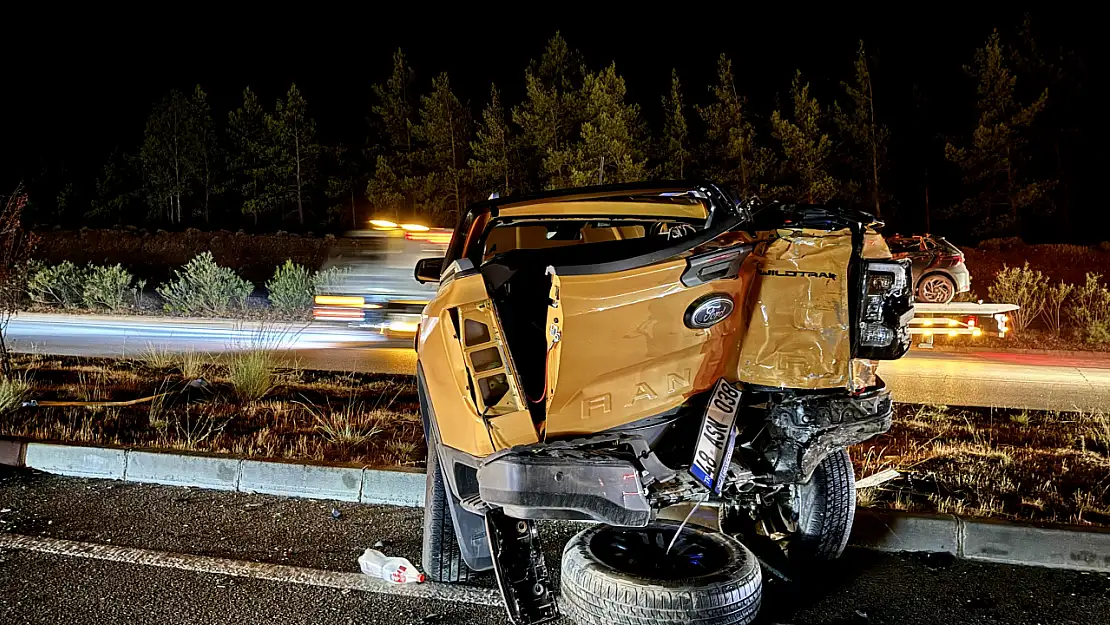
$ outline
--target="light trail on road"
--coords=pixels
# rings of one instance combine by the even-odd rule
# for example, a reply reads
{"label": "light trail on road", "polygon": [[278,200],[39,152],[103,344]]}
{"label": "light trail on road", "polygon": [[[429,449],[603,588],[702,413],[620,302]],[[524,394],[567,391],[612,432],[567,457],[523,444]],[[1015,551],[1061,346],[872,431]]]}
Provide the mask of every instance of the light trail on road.
{"label": "light trail on road", "polygon": [[[304,368],[394,374],[413,374],[417,358],[409,340],[392,340],[371,331],[313,323],[294,324],[245,321],[68,315],[24,313],[11,320],[8,333],[14,349],[19,352],[91,357],[134,358],[151,349],[163,351],[193,351],[218,354],[254,349],[278,351],[286,362]],[[878,372],[892,389],[897,402],[1043,410],[1104,410],[1110,406],[1110,355],[1093,353],[1089,355],[1023,354],[986,351],[965,353],[914,351],[901,360],[882,362]]]}

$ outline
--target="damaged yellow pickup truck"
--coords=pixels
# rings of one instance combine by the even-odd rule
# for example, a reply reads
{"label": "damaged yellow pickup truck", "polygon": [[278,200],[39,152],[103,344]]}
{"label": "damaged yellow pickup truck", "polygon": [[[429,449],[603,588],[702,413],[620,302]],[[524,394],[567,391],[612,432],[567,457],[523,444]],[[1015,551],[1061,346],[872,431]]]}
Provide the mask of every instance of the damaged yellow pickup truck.
{"label": "damaged yellow pickup truck", "polygon": [[[547,623],[563,612],[579,623],[748,623],[757,615],[762,590],[759,561],[735,536],[749,531],[779,545],[785,558],[799,562],[836,558],[846,545],[855,509],[854,478],[846,447],[888,430],[892,413],[890,393],[874,372],[878,360],[899,358],[909,349],[908,323],[913,314],[909,263],[892,258],[870,215],[833,206],[742,203],[711,182],[605,186],[483,201],[470,207],[456,228],[445,257],[420,260],[415,277],[440,286],[422,314],[417,337],[419,398],[429,447],[423,564],[430,579],[451,583],[493,568],[513,623]],[[536,520],[597,521],[568,543],[562,555],[559,608],[540,546]],[[719,509],[721,532],[659,519],[661,510],[680,505]]]}

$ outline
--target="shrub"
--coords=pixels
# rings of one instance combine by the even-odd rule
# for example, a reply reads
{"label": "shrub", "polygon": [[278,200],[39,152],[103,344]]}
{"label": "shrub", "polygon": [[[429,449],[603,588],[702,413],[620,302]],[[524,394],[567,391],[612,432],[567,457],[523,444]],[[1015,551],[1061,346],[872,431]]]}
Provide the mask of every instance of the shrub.
{"label": "shrub", "polygon": [[988,298],[995,302],[1016,304],[1020,307],[1010,315],[1012,327],[1017,334],[1024,331],[1033,320],[1040,315],[1045,303],[1049,279],[1039,271],[1031,270],[1027,261],[1022,268],[1003,266],[988,289]]}
{"label": "shrub", "polygon": [[1102,275],[1089,271],[1085,276],[1084,284],[1075,287],[1069,305],[1065,310],[1067,318],[1074,329],[1086,340],[1099,336],[1100,332],[1098,325],[1105,325],[1110,319],[1110,292],[1102,284]]}
{"label": "shrub", "polygon": [[30,384],[25,380],[19,377],[12,376],[8,377],[0,376],[0,415],[20,407],[23,400],[30,390]]}
{"label": "shrub", "polygon": [[313,297],[318,289],[333,284],[343,272],[337,268],[333,268],[312,273],[303,266],[288,260],[278,267],[273,276],[266,284],[272,306],[280,312],[288,314],[300,314],[309,311],[313,303]]}
{"label": "shrub", "polygon": [[48,305],[61,306],[65,308],[78,308],[83,302],[83,286],[86,270],[78,267],[71,262],[65,261],[57,265],[41,267],[33,270],[27,284],[28,295],[34,302]]}
{"label": "shrub", "polygon": [[276,356],[271,352],[260,348],[241,352],[236,352],[230,359],[228,364],[229,370],[228,378],[234,389],[237,396],[244,401],[254,401],[262,398],[270,392],[276,385],[275,369],[276,365]]}
{"label": "shrub", "polygon": [[284,264],[278,267],[272,277],[266,284],[271,304],[278,311],[284,313],[299,313],[307,310],[312,306],[314,289],[311,273],[302,265],[296,264],[287,259]]}
{"label": "shrub", "polygon": [[368,442],[383,431],[379,426],[382,413],[364,410],[363,404],[349,402],[344,409],[336,410],[330,408],[326,411],[318,411],[307,405],[302,404],[313,417],[316,423],[315,428],[327,442],[344,449]]}
{"label": "shrub", "polygon": [[1101,345],[1110,342],[1110,323],[1106,320],[1090,320],[1084,328],[1082,328],[1081,335],[1082,339],[1087,343],[1093,345]]}
{"label": "shrub", "polygon": [[1062,325],[1062,314],[1063,306],[1074,289],[1074,285],[1061,281],[1056,285],[1045,290],[1045,304],[1041,314],[1047,327],[1054,336],[1059,336]]}
{"label": "shrub", "polygon": [[91,308],[103,307],[113,311],[118,311],[124,308],[128,295],[133,293],[131,286],[133,279],[133,275],[118,264],[113,266],[100,266],[90,265],[85,274],[84,285],[82,291],[82,299],[86,307]]}
{"label": "shrub", "polygon": [[241,278],[230,269],[218,266],[210,252],[203,252],[191,260],[184,268],[175,271],[175,279],[157,288],[156,292],[166,301],[165,310],[187,314],[201,314],[220,315],[225,314],[233,307],[242,308],[253,289],[253,284]]}

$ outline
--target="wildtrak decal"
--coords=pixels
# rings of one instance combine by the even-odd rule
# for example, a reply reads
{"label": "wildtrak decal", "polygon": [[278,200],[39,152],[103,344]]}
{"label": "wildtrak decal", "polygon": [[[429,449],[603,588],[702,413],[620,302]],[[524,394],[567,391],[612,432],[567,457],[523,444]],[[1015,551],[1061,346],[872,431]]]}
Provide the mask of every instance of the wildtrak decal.
{"label": "wildtrak decal", "polygon": [[780,270],[774,269],[766,270],[759,267],[758,274],[761,275],[783,277],[795,277],[822,278],[836,280],[837,274],[829,272],[820,272],[793,270]]}

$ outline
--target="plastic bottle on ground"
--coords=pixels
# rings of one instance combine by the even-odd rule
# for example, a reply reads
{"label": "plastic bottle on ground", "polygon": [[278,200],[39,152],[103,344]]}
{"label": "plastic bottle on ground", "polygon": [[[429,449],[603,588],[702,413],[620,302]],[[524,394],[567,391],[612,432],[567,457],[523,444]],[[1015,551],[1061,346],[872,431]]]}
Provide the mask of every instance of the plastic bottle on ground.
{"label": "plastic bottle on ground", "polygon": [[378,578],[390,583],[400,584],[409,583],[421,583],[425,581],[425,575],[418,570],[414,565],[405,558],[397,557],[389,557],[375,549],[367,549],[358,559],[362,573],[372,577]]}

